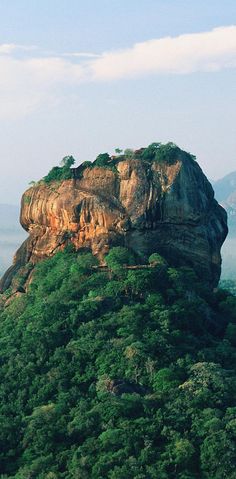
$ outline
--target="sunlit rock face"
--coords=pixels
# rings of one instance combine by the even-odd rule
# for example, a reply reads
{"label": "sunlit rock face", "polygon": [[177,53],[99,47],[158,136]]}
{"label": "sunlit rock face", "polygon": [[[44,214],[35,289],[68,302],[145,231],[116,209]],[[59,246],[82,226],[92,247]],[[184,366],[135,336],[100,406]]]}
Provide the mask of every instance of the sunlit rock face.
{"label": "sunlit rock face", "polygon": [[73,243],[76,249],[89,248],[102,262],[110,247],[116,245],[124,245],[134,250],[144,264],[152,252],[160,252],[173,266],[184,265],[191,266],[201,278],[209,282],[212,286],[216,285],[220,277],[221,265],[220,249],[227,233],[227,220],[225,210],[215,201],[213,189],[197,163],[193,160],[187,159],[178,160],[172,165],[155,162],[149,163],[139,159],[126,159],[118,163],[115,169],[96,167],[85,169],[81,178],[78,178],[74,169],[74,179],[47,184],[41,183],[28,189],[23,195],[21,209],[21,225],[29,233],[29,237],[16,254],[13,267],[4,275],[1,284],[2,291],[8,287],[16,271],[29,263],[34,264],[40,260],[52,255],[69,243]]}

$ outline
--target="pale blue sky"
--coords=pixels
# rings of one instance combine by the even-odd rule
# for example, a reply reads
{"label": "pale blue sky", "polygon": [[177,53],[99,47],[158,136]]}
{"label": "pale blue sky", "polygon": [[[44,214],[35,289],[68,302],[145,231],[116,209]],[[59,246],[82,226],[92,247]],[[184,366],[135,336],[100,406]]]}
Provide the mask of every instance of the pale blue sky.
{"label": "pale blue sky", "polygon": [[[1,153],[0,202],[16,203],[30,180],[40,178],[66,154],[73,154],[78,162],[94,158],[100,152],[113,151],[115,147],[123,148],[144,146],[154,141],[172,141],[196,155],[200,164],[209,177],[216,178],[236,169],[236,54],[235,29],[228,28],[236,23],[236,1],[184,0],[86,0],[0,0],[0,149]],[[219,27],[226,27],[210,34],[209,39],[195,34],[210,32]],[[98,56],[64,56],[69,53],[90,53]],[[156,42],[168,36],[174,38],[170,46],[168,41]],[[176,65],[171,70],[171,58]],[[115,52],[107,56],[103,52]]]}

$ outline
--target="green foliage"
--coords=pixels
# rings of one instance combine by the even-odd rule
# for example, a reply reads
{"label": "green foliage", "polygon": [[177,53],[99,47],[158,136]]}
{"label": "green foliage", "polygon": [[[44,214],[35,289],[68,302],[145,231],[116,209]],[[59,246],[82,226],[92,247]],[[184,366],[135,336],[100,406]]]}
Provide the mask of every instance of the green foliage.
{"label": "green foliage", "polygon": [[171,142],[167,143],[168,144],[154,143],[150,144],[147,148],[145,148],[141,155],[141,159],[151,162],[155,161],[161,163],[165,163],[169,165],[175,164],[179,160],[187,159],[190,160],[194,160],[195,158],[194,156],[180,149],[178,146]]}
{"label": "green foliage", "polygon": [[24,204],[26,205],[30,204],[31,198],[32,197],[28,195],[24,195],[23,198]]}
{"label": "green foliage", "polygon": [[128,159],[133,159],[134,157],[134,150],[129,148],[127,149],[125,149],[124,152],[124,157]]}
{"label": "green foliage", "polygon": [[159,265],[160,257],[152,254],[151,267],[130,269],[122,266],[133,263],[132,254],[125,248],[112,248],[107,258],[109,268],[98,268],[96,259],[89,253],[77,254],[70,248],[37,265],[29,290],[12,301],[1,314],[0,345],[1,349],[0,364],[0,474],[6,479],[25,479],[29,478],[50,479],[147,479],[211,479],[234,478],[236,457],[236,348],[235,344],[236,298],[222,290],[215,293],[202,288],[193,272],[188,268],[174,269]]}
{"label": "green foliage", "polygon": [[157,253],[153,253],[149,258],[148,260],[150,265],[157,266],[155,265],[163,266],[167,266],[167,262],[166,261],[162,256]]}
{"label": "green foliage", "polygon": [[75,158],[74,160],[73,156],[65,156],[61,161],[61,166],[65,168],[71,168],[71,167],[75,162]]}
{"label": "green foliage", "polygon": [[117,173],[116,164],[118,160],[114,159],[114,158],[112,159],[108,153],[102,153],[97,156],[96,160],[92,163],[92,167],[100,167],[112,170],[115,173]]}
{"label": "green foliage", "polygon": [[144,160],[149,161],[153,161],[158,150],[161,145],[161,143],[156,142],[149,145],[149,146],[145,148],[141,155],[141,158]]}
{"label": "green foliage", "polygon": [[53,181],[61,181],[72,178],[71,171],[71,166],[75,163],[75,159],[71,156],[67,156],[62,159],[60,168],[57,166],[52,168],[48,174],[42,180],[46,183],[50,183]]}
{"label": "green foliage", "polygon": [[103,153],[98,155],[96,159],[91,165],[91,167],[97,166],[111,169],[115,172],[117,172],[116,168],[116,164],[121,161],[128,159],[132,159],[137,158],[149,162],[157,162],[165,164],[171,165],[175,163],[179,160],[187,159],[189,160],[193,160],[196,158],[194,156],[182,150],[177,146],[173,143],[162,144],[157,142],[151,144],[147,147],[141,149],[136,152],[132,149],[128,148],[124,150],[122,155],[122,150],[118,148],[114,149],[117,155],[116,157],[110,157],[108,153]]}
{"label": "green foliage", "polygon": [[96,159],[93,163],[94,166],[105,167],[107,167],[108,166],[111,159],[108,153],[101,153],[103,154],[99,154]]}
{"label": "green foliage", "polygon": [[[176,161],[185,159],[192,160],[196,158],[194,156],[182,150],[173,143],[162,144],[157,142],[149,145],[148,147],[135,151],[129,148],[124,150],[124,151],[118,148],[114,149],[117,156],[110,156],[107,152],[99,154],[94,162],[84,161],[76,170],[77,178],[82,178],[84,170],[89,167],[90,168],[98,167],[110,169],[116,174],[118,173],[116,167],[119,162],[128,159],[133,159],[135,158],[143,160],[149,163],[156,162],[171,165],[177,162]],[[51,169],[47,175],[43,178],[42,182],[49,184],[54,181],[60,182],[61,181],[72,178],[72,172],[71,168],[75,162],[73,156],[65,156],[62,160],[60,166],[56,166]],[[36,183],[31,182],[33,186]]]}
{"label": "green foliage", "polygon": [[105,259],[107,265],[109,269],[114,270],[119,269],[121,266],[126,265],[126,266],[130,265],[135,264],[135,260],[133,255],[128,249],[128,248],[117,246],[119,247],[114,247],[110,250]]}
{"label": "green foliage", "polygon": [[153,385],[154,392],[155,391],[160,394],[167,393],[171,391],[169,390],[176,388],[177,384],[178,386],[178,381],[177,381],[174,373],[175,372],[168,368],[162,368],[164,369],[160,369],[154,376]]}

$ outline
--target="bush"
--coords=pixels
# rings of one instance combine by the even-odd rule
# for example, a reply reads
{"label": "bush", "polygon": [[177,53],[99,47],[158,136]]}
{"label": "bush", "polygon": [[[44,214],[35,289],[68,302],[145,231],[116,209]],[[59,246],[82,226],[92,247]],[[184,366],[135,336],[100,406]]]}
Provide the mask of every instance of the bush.
{"label": "bush", "polygon": [[134,256],[133,255],[128,249],[128,248],[117,246],[119,247],[112,247],[105,259],[107,265],[109,269],[114,270],[124,265],[130,265],[135,264]]}
{"label": "bush", "polygon": [[179,160],[187,159],[190,160],[194,160],[195,158],[194,156],[180,149],[178,146],[171,142],[167,143],[168,144],[154,143],[150,144],[141,154],[141,158],[146,161],[151,162],[155,161],[161,163],[165,163],[169,165],[175,164]]}
{"label": "bush", "polygon": [[108,166],[111,159],[108,153],[102,153],[98,155],[96,159],[93,163],[93,166],[103,167],[107,167]]}
{"label": "bush", "polygon": [[166,261],[161,255],[157,253],[153,253],[153,254],[149,256],[149,260],[148,260],[150,265],[155,266],[159,265],[160,266],[167,266],[167,262]]}
{"label": "bush", "polygon": [[75,163],[75,159],[71,156],[67,156],[62,159],[60,168],[57,166],[52,168],[49,172],[42,180],[46,183],[50,183],[54,181],[61,181],[66,180],[72,178],[71,166]]}

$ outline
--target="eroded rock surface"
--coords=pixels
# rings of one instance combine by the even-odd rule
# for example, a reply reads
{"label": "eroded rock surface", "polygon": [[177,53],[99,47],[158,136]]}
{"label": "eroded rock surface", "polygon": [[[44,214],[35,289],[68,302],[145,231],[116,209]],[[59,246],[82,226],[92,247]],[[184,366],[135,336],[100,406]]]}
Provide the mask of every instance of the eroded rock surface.
{"label": "eroded rock surface", "polygon": [[13,265],[4,276],[1,282],[1,290],[8,288],[16,271],[28,264],[33,264],[53,254],[72,241],[76,249],[89,248],[103,262],[104,256],[112,245],[123,245],[133,249],[140,257],[140,262],[146,262],[149,255],[154,252],[160,252],[172,265],[187,265],[193,267],[199,276],[214,286],[218,282],[221,269],[220,249],[227,233],[227,220],[225,210],[215,201],[213,189],[197,163],[193,160],[187,159],[178,160],[172,165],[155,162],[149,163],[139,159],[127,159],[117,163],[117,170],[98,167],[84,169],[82,178],[76,178],[59,183],[41,183],[29,189],[23,194],[20,220],[24,229],[29,232],[29,237],[16,254]]}

